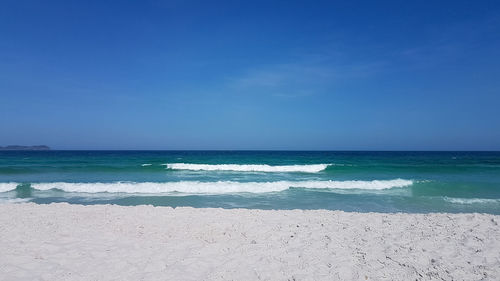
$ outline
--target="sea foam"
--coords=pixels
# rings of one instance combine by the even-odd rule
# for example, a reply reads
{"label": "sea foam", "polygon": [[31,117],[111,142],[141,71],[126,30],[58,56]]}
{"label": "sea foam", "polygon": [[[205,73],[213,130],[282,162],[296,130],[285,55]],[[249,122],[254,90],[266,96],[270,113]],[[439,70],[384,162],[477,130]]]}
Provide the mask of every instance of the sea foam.
{"label": "sea foam", "polygon": [[316,173],[324,170],[332,164],[322,164],[300,165],[288,165],[274,166],[262,164],[199,164],[177,163],[173,163],[169,164],[164,164],[168,169],[177,170],[209,171],[227,171],[250,172],[293,172]]}
{"label": "sea foam", "polygon": [[34,188],[40,190],[47,190],[56,188],[68,192],[73,192],[96,193],[100,192],[121,193],[145,193],[149,194],[177,192],[183,193],[212,194],[237,193],[256,193],[277,192],[286,190],[290,188],[325,189],[354,189],[379,190],[410,186],[413,182],[409,180],[398,179],[392,180],[354,181],[286,181],[264,182],[244,182],[224,181],[210,182],[190,181],[168,182],[159,183],[155,182],[124,182],[102,183],[69,183],[65,182],[43,183],[37,183],[30,185]]}
{"label": "sea foam", "polygon": [[18,185],[18,183],[8,182],[10,183],[0,183],[0,192],[5,192],[10,191],[16,189],[16,188]]}
{"label": "sea foam", "polygon": [[460,204],[500,204],[500,199],[496,199],[478,198],[460,198],[444,197],[444,200],[451,203]]}

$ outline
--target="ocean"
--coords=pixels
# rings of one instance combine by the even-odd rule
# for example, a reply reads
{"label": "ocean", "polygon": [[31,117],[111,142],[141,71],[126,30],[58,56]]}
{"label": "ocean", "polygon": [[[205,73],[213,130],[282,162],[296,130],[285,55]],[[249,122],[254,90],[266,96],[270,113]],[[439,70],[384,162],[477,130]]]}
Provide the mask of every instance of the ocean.
{"label": "ocean", "polygon": [[146,204],[176,207],[181,206],[227,208],[288,209],[322,209],[367,212],[398,212],[417,213],[440,212],[475,212],[500,214],[500,152],[359,152],[337,151],[1,151],[0,156],[0,203],[13,202],[32,202],[42,204],[61,202],[80,204],[104,204],[135,205]]}

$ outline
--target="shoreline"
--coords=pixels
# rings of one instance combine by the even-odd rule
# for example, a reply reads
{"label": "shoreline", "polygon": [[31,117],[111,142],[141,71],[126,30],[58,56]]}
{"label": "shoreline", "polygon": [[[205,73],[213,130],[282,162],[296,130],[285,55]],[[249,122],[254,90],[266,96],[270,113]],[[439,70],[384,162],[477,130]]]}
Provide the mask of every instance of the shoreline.
{"label": "shoreline", "polygon": [[480,213],[436,213],[420,214],[398,213],[363,213],[323,210],[274,210],[171,207],[100,205],[75,205],[64,203],[41,204],[40,203],[0,204],[0,279],[9,280],[153,280],[163,279],[180,280],[322,280],[493,280],[500,279],[500,216]]}

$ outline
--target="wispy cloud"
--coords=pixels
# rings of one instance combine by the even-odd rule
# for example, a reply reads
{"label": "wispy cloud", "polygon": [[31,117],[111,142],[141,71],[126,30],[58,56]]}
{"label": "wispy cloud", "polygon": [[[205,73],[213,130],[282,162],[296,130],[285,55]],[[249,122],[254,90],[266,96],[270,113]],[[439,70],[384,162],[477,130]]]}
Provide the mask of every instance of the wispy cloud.
{"label": "wispy cloud", "polygon": [[309,96],[327,91],[333,87],[340,81],[344,79],[351,79],[369,76],[378,72],[384,63],[378,62],[348,63],[337,61],[333,61],[331,57],[323,56],[307,56],[307,59],[297,60],[293,62],[286,63],[262,65],[257,67],[253,67],[239,74],[229,78],[227,85],[232,91],[244,93],[249,93],[270,95],[278,97],[298,97]]}
{"label": "wispy cloud", "polygon": [[496,42],[500,39],[497,34],[500,28],[498,17],[494,17],[452,23],[427,29],[421,37],[413,38],[417,43],[411,46],[401,44],[395,45],[389,40],[376,39],[367,40],[366,45],[355,45],[353,50],[337,42],[333,42],[327,46],[322,46],[322,51],[312,52],[305,50],[290,56],[288,61],[272,62],[268,64],[254,65],[241,71],[237,71],[231,76],[226,79],[226,88],[233,93],[273,96],[287,98],[304,97],[324,93],[334,93],[337,85],[347,82],[351,82],[380,76],[385,77],[390,77],[402,71],[420,71],[461,60],[472,52],[480,52],[481,48],[488,48],[488,42]]}
{"label": "wispy cloud", "polygon": [[490,46],[492,42],[498,42],[500,38],[498,35],[500,31],[500,14],[496,13],[494,16],[483,18],[483,19],[458,22],[437,28],[432,31],[422,43],[399,51],[397,57],[406,65],[412,68],[425,68],[460,59],[469,56],[471,52],[478,52],[481,48]]}

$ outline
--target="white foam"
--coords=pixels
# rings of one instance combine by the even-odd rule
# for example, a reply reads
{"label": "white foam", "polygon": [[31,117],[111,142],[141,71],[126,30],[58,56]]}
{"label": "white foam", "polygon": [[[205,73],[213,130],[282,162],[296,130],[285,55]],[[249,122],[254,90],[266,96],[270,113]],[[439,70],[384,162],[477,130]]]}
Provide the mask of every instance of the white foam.
{"label": "white foam", "polygon": [[13,190],[17,188],[18,184],[19,183],[10,182],[8,183],[0,183],[0,192],[5,192]]}
{"label": "white foam", "polygon": [[332,164],[322,164],[300,165],[288,165],[274,166],[262,164],[215,164],[199,164],[177,163],[173,163],[169,164],[164,164],[168,169],[179,170],[209,171],[227,171],[250,172],[295,172],[316,173],[326,169],[326,168]]}
{"label": "white foam", "polygon": [[140,165],[143,167],[150,166],[153,164],[147,163]]}
{"label": "white foam", "polygon": [[60,189],[67,192],[75,192],[96,193],[100,192],[121,193],[146,193],[150,194],[176,192],[187,193],[210,194],[239,193],[244,192],[255,193],[276,192],[286,190],[292,187],[316,189],[353,189],[380,190],[398,187],[403,187],[411,185],[413,181],[401,179],[395,179],[393,180],[353,181],[286,181],[264,182],[240,182],[226,181],[208,182],[190,181],[168,182],[159,183],[151,182],[125,182],[103,183],[68,183],[64,182],[46,183],[38,183],[32,184],[32,187],[39,190],[48,190],[54,188]]}
{"label": "white foam", "polygon": [[460,198],[444,197],[444,200],[451,203],[460,204],[496,204],[500,203],[500,199],[496,199],[476,198]]}

